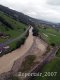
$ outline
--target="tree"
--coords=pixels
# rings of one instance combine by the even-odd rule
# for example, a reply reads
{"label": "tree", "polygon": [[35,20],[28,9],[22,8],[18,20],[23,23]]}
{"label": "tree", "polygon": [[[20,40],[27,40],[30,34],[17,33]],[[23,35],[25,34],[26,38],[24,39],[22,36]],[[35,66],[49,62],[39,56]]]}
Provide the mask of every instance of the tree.
{"label": "tree", "polygon": [[55,45],[55,43],[50,43],[52,44],[50,45],[54,47]]}
{"label": "tree", "polygon": [[38,30],[35,26],[33,29],[33,36],[38,36]]}

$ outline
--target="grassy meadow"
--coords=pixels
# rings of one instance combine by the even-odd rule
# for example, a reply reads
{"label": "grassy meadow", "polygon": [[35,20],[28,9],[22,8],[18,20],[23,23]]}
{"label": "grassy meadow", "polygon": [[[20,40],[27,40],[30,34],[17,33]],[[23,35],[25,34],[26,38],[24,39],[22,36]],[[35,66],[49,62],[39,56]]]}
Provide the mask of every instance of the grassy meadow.
{"label": "grassy meadow", "polygon": [[[60,80],[60,59],[55,59],[53,60],[44,66],[41,72],[42,72],[43,76],[37,77],[36,76],[34,80]],[[47,72],[47,74],[44,73]],[[56,71],[56,75],[55,73]],[[50,73],[49,74],[49,72],[50,72]]]}
{"label": "grassy meadow", "polygon": [[[8,15],[7,15],[4,13],[0,11],[0,35],[3,34],[3,36],[0,36],[0,44],[3,43],[11,41],[9,40],[13,40],[15,41],[13,41],[7,45],[10,46],[10,50],[9,50],[6,52],[2,52],[2,54],[0,55],[5,54],[11,51],[16,49],[22,44],[23,44],[26,38],[26,36],[22,37],[21,36],[26,30],[28,28],[27,25],[24,24],[15,20]],[[7,38],[7,36],[8,36],[8,37]],[[14,39],[15,39],[16,40],[14,40]],[[19,44],[18,45],[18,43],[19,43]]]}
{"label": "grassy meadow", "polygon": [[[11,25],[12,29],[11,29],[6,25],[2,22],[0,20],[0,32],[4,32],[2,33],[9,35],[11,39],[12,38],[15,38],[19,36],[27,29],[26,25],[22,23],[17,21],[6,15],[2,12],[0,12],[0,17],[2,17],[5,21]],[[4,39],[0,38],[0,42],[3,42],[7,39]]]}
{"label": "grassy meadow", "polygon": [[54,43],[55,45],[60,44],[60,31],[50,27],[45,28],[41,28],[40,26],[39,30],[39,34],[43,37],[44,40],[50,44]]}

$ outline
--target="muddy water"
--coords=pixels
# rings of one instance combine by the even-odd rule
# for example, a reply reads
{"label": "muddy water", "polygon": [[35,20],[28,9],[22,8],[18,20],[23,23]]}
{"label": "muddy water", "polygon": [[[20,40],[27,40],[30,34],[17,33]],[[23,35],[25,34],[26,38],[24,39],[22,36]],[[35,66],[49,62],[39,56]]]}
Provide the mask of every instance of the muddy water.
{"label": "muddy water", "polygon": [[3,57],[0,58],[0,74],[6,72],[10,71],[13,65],[14,61],[15,61],[19,58],[21,57],[29,50],[33,43],[33,38],[34,38],[32,34],[32,28],[33,30],[32,26],[29,31],[29,35],[24,45],[22,45],[19,49],[15,49],[17,50],[11,52],[11,53],[8,54],[3,56]]}
{"label": "muddy water", "polygon": [[38,38],[36,38],[36,42],[37,46],[41,51],[41,53],[45,53],[48,45],[46,44],[48,43],[46,43],[42,40]]}

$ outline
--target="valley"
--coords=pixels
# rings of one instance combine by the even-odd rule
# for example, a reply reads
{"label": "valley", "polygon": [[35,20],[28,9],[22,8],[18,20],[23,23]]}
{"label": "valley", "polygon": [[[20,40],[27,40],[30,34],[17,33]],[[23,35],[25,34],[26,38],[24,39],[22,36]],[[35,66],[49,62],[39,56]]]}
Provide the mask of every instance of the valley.
{"label": "valley", "polygon": [[[59,24],[54,23],[41,20],[36,19],[28,16],[22,13],[8,8],[9,7],[5,7],[1,5],[0,6],[0,80],[26,80],[24,79],[29,80],[55,80],[60,79],[60,67],[59,69],[60,63],[59,63],[60,61],[60,29]],[[42,77],[38,76],[38,77],[19,76],[20,74],[20,72],[25,73],[40,72],[44,73],[45,72],[56,72],[59,74],[53,78],[55,79],[53,79],[52,76],[46,76]]]}

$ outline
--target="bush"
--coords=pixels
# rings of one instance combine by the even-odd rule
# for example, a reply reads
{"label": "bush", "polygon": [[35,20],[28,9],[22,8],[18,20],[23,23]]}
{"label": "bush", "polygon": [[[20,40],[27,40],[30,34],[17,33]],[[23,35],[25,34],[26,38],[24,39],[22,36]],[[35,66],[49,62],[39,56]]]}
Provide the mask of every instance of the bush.
{"label": "bush", "polygon": [[27,31],[26,37],[30,36],[29,35],[29,31]]}
{"label": "bush", "polygon": [[19,48],[23,43],[24,45],[24,43],[26,39],[26,37],[23,38],[19,41],[17,41],[16,46],[16,48]]}
{"label": "bush", "polygon": [[22,72],[29,71],[30,70],[33,65],[34,67],[35,62],[34,62],[36,58],[36,56],[34,55],[30,55],[26,56],[24,61],[23,61],[20,69],[18,70]]}
{"label": "bush", "polygon": [[54,47],[55,45],[55,43],[50,43],[52,44],[50,45]]}
{"label": "bush", "polygon": [[15,76],[11,75],[13,76],[11,76],[6,80],[19,80],[19,78]]}
{"label": "bush", "polygon": [[29,31],[27,31],[26,35],[22,38],[20,39],[22,40],[17,41],[16,48],[18,48],[22,45],[23,45],[25,41],[29,34]]}
{"label": "bush", "polygon": [[35,26],[33,29],[33,36],[38,36],[38,30]]}

